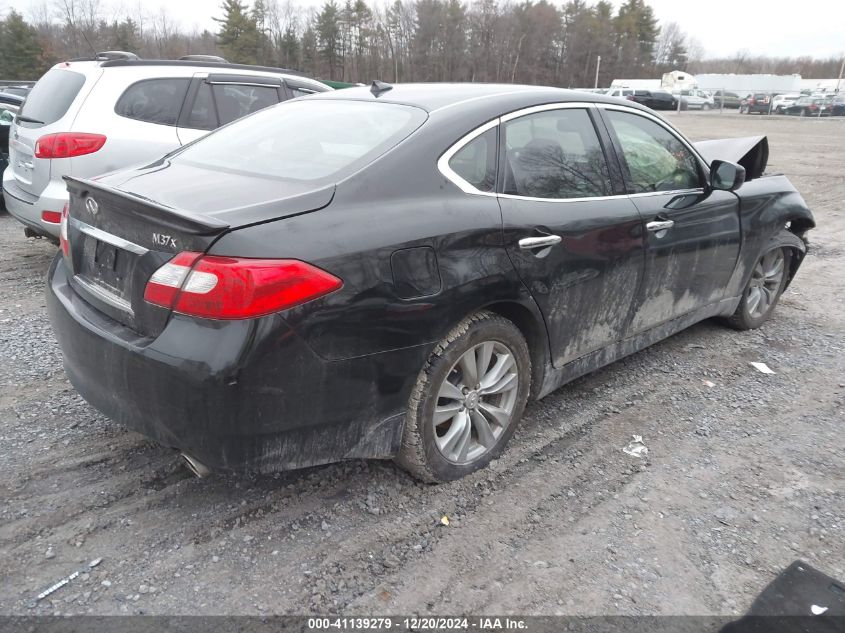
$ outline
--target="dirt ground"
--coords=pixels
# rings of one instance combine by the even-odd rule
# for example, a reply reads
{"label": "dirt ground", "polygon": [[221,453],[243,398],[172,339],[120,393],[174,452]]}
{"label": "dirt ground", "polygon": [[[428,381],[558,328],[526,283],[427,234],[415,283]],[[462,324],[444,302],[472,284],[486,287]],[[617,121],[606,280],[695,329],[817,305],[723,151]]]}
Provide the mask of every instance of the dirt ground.
{"label": "dirt ground", "polygon": [[[256,479],[231,477],[192,478],[173,453],[105,419],[81,400],[66,380],[44,307],[44,276],[56,248],[24,237],[19,224],[0,213],[0,360],[0,614],[92,613],[97,614],[513,613],[528,614],[739,614],[786,565],[799,558],[840,580],[845,580],[845,291],[845,119],[821,120],[711,113],[680,113],[669,117],[694,140],[767,133],[771,146],[770,171],[785,171],[815,212],[819,227],[811,233],[812,250],[772,321],[758,331],[739,333],[708,321],[580,380],[531,405],[507,451],[492,467],[451,485],[420,485],[391,463],[355,461]],[[31,609],[33,596],[90,560],[102,557],[102,563]],[[621,452],[634,433],[650,448],[646,461]],[[764,361],[777,373],[764,376],[748,362]]]}

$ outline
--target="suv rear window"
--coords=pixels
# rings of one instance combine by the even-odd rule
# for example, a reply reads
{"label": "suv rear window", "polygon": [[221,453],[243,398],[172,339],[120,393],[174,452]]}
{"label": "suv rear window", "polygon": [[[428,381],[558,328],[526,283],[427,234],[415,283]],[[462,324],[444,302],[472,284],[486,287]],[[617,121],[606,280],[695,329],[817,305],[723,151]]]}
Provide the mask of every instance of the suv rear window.
{"label": "suv rear window", "polygon": [[152,123],[166,125],[176,125],[179,113],[183,104],[190,80],[186,78],[160,78],[140,81],[129,86],[118,100],[115,106],[115,112],[119,115],[129,118]]}
{"label": "suv rear window", "polygon": [[328,179],[364,166],[396,145],[420,126],[426,119],[426,113],[419,108],[395,104],[332,100],[305,100],[289,102],[262,110],[204,137],[173,156],[171,160],[210,169],[280,179],[311,182]]}
{"label": "suv rear window", "polygon": [[39,80],[30,92],[19,115],[38,121],[37,125],[54,123],[63,117],[78,94],[85,82],[85,76],[79,73],[61,69],[51,69]]}

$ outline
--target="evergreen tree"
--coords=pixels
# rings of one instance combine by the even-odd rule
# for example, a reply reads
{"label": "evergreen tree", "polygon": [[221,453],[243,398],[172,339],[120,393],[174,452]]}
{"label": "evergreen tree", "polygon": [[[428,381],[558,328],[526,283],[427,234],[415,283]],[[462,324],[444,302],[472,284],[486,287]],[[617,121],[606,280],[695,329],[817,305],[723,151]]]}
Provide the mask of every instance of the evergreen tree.
{"label": "evergreen tree", "polygon": [[338,72],[342,65],[341,46],[340,11],[334,0],[330,0],[323,7],[316,20],[316,28],[318,40],[318,52],[327,65],[328,73],[328,79],[340,79]]}
{"label": "evergreen tree", "polygon": [[5,79],[28,80],[37,79],[44,71],[43,49],[38,39],[36,30],[25,21],[20,13],[12,10],[6,18],[0,22],[0,68]]}
{"label": "evergreen tree", "polygon": [[212,18],[221,25],[218,35],[218,43],[227,60],[235,63],[256,64],[259,50],[259,33],[254,16],[249,13],[247,5],[237,0],[225,0],[221,8],[224,13],[224,18]]}

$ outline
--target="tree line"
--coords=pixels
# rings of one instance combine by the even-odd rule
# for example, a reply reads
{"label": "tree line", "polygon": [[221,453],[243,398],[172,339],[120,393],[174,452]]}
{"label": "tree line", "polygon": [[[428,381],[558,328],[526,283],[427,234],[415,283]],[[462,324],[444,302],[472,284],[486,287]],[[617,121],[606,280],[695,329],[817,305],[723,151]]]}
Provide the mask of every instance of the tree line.
{"label": "tree line", "polygon": [[0,79],[35,79],[56,61],[88,56],[100,50],[128,50],[147,58],[174,59],[187,54],[218,54],[233,62],[292,68],[318,78],[351,82],[368,82],[376,78],[391,82],[426,81],[475,81],[521,83],[576,87],[593,87],[598,64],[598,86],[607,87],[614,78],[657,78],[667,70],[678,69],[693,73],[712,72],[800,74],[806,78],[836,77],[840,59],[773,58],[742,51],[727,59],[703,59],[703,46],[677,23],[660,24],[652,8],[643,0],[627,0],[616,9],[607,1],[569,0],[559,5],[543,0],[393,0],[381,5],[360,0],[329,0],[319,8],[304,9],[293,0],[254,0],[251,6],[241,0],[224,0],[216,17],[217,31],[185,31],[164,9],[152,15],[143,12],[111,11],[99,0],[55,0],[41,5],[27,20],[14,9],[0,23]]}

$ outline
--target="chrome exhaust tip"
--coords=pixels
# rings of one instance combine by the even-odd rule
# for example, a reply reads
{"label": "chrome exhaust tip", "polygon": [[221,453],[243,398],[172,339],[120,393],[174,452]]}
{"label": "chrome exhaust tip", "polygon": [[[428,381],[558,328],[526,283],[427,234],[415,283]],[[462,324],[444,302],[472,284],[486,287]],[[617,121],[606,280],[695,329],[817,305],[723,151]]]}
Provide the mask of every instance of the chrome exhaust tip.
{"label": "chrome exhaust tip", "polygon": [[197,478],[204,478],[210,476],[212,473],[211,469],[191,456],[183,452],[179,456],[183,459],[186,466]]}

